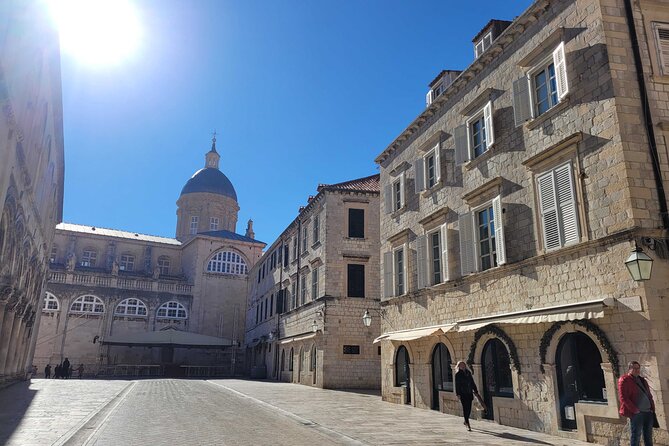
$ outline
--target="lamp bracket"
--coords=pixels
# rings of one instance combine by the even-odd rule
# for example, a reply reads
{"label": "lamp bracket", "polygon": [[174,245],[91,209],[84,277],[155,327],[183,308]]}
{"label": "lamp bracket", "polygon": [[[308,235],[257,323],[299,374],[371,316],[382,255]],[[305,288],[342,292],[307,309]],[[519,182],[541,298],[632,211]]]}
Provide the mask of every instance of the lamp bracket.
{"label": "lamp bracket", "polygon": [[640,240],[641,241],[640,245],[654,252],[658,258],[666,260],[669,259],[669,240],[665,239],[649,237],[641,237]]}

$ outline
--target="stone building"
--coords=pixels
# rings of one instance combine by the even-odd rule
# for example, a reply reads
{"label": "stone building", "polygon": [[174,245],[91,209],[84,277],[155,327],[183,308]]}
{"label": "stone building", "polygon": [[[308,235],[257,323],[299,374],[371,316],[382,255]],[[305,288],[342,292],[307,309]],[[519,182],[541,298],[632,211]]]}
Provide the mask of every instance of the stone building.
{"label": "stone building", "polygon": [[[489,409],[484,416],[502,424],[608,444],[630,434],[619,416],[616,381],[630,360],[639,360],[653,387],[661,428],[654,431],[659,444],[668,444],[667,421],[669,406],[668,306],[669,286],[667,190],[669,183],[668,142],[669,122],[669,5],[666,1],[592,0],[538,0],[512,22],[493,21],[474,39],[475,59],[463,72],[445,71],[430,84],[426,108],[376,159],[381,169],[382,335],[375,341],[382,346],[382,393],[385,400],[459,415],[460,409],[453,387],[454,365],[459,359],[468,362]],[[654,261],[651,280],[634,282],[624,263],[637,245]]]}
{"label": "stone building", "polygon": [[41,366],[61,363],[66,356],[73,365],[83,364],[90,373],[187,376],[239,374],[243,369],[235,367],[239,343],[243,340],[248,271],[260,257],[265,244],[254,239],[251,221],[244,236],[235,232],[239,207],[235,190],[228,178],[219,169],[219,158],[214,139],[203,169],[196,172],[183,188],[178,200],[176,239],[95,227],[63,223],[58,226],[50,254],[50,274],[34,362]]}
{"label": "stone building", "polygon": [[366,310],[378,313],[379,299],[379,174],[332,185],[320,185],[315,195],[266,251],[258,263],[251,269],[246,318],[247,361],[251,377],[266,377],[324,388],[378,388],[380,384],[380,352],[371,342],[379,334],[380,326],[378,320],[368,328],[363,324],[362,317]]}
{"label": "stone building", "polygon": [[0,202],[2,206],[0,217],[0,386],[23,377],[30,366],[40,317],[39,309],[47,272],[48,249],[52,242],[56,225],[62,217],[64,160],[60,60],[57,35],[39,7],[39,2],[11,1],[0,4],[0,127]]}

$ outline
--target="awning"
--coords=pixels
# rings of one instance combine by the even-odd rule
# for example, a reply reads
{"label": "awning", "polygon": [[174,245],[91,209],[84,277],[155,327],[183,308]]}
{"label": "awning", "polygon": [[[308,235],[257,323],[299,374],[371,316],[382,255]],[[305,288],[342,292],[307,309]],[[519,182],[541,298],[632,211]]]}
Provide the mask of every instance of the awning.
{"label": "awning", "polygon": [[316,337],[317,333],[310,333],[308,334],[302,335],[289,338],[281,340],[281,344],[286,344],[288,343],[301,341],[309,339]]}
{"label": "awning", "polygon": [[457,332],[475,330],[490,324],[529,324],[577,320],[584,319],[594,319],[604,317],[604,308],[615,306],[615,299],[610,297],[602,299],[583,302],[507,313],[458,321],[457,326]]}
{"label": "awning", "polygon": [[101,340],[101,344],[106,345],[136,346],[139,347],[166,347],[189,348],[221,348],[233,345],[232,341],[228,339],[171,329],[166,330],[138,333],[121,334],[107,337]]}
{"label": "awning", "polygon": [[376,338],[373,342],[374,343],[380,342],[382,340],[407,341],[429,336],[438,336],[451,330],[457,324],[454,323],[450,324],[444,324],[405,330],[401,330],[392,332],[387,332]]}

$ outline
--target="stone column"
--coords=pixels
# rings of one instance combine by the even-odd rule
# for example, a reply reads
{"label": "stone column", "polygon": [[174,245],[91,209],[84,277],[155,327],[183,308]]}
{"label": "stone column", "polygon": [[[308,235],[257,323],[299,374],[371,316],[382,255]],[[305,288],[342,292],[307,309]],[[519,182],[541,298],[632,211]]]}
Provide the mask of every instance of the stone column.
{"label": "stone column", "polygon": [[25,334],[25,323],[22,317],[16,322],[19,328],[17,333],[16,344],[10,366],[12,368],[7,372],[10,374],[15,374],[20,371],[21,359],[22,359],[25,347],[25,342],[24,338]]}
{"label": "stone column", "polygon": [[21,321],[20,317],[15,314],[17,313],[12,313],[13,317],[12,328],[9,340],[9,344],[5,358],[4,368],[1,370],[4,375],[12,374],[14,366],[14,354],[16,350],[17,346],[19,342],[18,336],[21,325]]}
{"label": "stone column", "polygon": [[3,319],[2,328],[0,335],[0,374],[4,374],[4,370],[6,362],[7,355],[10,347],[11,336],[14,320],[14,311],[5,310]]}

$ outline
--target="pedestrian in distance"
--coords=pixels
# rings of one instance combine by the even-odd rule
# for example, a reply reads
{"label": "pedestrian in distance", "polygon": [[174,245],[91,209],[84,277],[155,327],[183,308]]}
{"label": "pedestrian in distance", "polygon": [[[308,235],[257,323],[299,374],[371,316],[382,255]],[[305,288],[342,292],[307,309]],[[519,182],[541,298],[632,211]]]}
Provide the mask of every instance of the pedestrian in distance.
{"label": "pedestrian in distance", "polygon": [[474,381],[472,373],[468,370],[464,361],[459,361],[457,365],[458,370],[455,376],[455,382],[456,394],[460,400],[463,410],[464,424],[470,432],[471,430],[470,422],[469,418],[471,413],[473,399],[475,394],[479,399],[477,386]]}
{"label": "pedestrian in distance", "polygon": [[78,373],[78,378],[81,379],[82,379],[84,372],[84,366],[82,362],[77,369]]}
{"label": "pedestrian in distance", "polygon": [[51,376],[51,368],[50,364],[47,364],[44,369],[45,379],[49,379]]}
{"label": "pedestrian in distance", "polygon": [[62,365],[62,372],[63,378],[67,379],[68,378],[70,377],[70,373],[71,365],[68,358],[66,357]]}
{"label": "pedestrian in distance", "polygon": [[57,364],[55,367],[54,374],[54,379],[58,379],[61,378],[61,371],[62,367],[61,364]]}
{"label": "pedestrian in distance", "polygon": [[639,446],[642,434],[645,446],[653,446],[653,435],[652,431],[653,427],[659,427],[655,413],[655,407],[653,398],[647,381],[644,377],[640,376],[641,367],[638,361],[631,361],[628,365],[628,372],[621,377],[618,382],[618,389],[620,401],[620,407],[619,411],[620,415],[630,419],[630,446]]}

